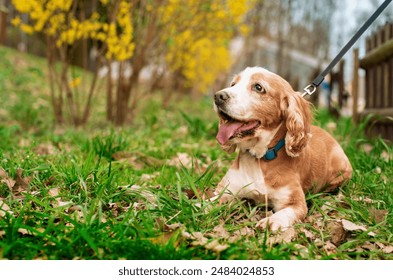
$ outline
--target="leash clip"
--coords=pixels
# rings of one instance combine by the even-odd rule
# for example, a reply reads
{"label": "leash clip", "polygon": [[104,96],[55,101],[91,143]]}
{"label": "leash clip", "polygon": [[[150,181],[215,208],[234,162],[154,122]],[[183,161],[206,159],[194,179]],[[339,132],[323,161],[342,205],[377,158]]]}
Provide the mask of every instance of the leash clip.
{"label": "leash clip", "polygon": [[304,93],[300,96],[305,97],[306,95],[310,95],[310,96],[316,91],[317,87],[315,85],[311,84],[310,84],[304,88]]}

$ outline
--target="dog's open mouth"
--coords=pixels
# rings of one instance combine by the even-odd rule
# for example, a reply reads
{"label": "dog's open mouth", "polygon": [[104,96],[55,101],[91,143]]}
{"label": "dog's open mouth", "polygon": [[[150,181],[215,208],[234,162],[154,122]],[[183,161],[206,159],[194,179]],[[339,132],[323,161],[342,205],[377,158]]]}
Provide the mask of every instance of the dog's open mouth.
{"label": "dog's open mouth", "polygon": [[237,120],[231,117],[225,113],[219,110],[219,117],[223,120],[220,125],[218,133],[216,137],[217,141],[222,145],[228,142],[229,139],[239,136],[251,135],[254,131],[260,124],[260,122],[256,120],[244,121]]}

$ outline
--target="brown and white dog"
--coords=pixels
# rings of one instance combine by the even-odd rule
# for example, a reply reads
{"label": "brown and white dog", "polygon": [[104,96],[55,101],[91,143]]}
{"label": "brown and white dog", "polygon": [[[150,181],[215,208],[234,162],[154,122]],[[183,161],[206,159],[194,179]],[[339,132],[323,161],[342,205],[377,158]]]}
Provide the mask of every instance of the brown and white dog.
{"label": "brown and white dog", "polygon": [[236,197],[249,199],[259,203],[266,203],[274,209],[273,215],[260,221],[257,226],[263,228],[270,226],[271,230],[283,229],[303,220],[308,212],[305,197],[305,192],[313,192],[330,191],[349,180],[352,175],[352,167],[346,155],[334,138],[321,128],[311,125],[312,116],[309,104],[299,93],[294,91],[288,82],[279,76],[261,67],[249,67],[234,77],[229,87],[214,94],[214,107],[219,117],[219,130],[217,136],[217,140],[225,151],[232,153],[238,148],[239,153],[237,158],[219,184],[214,193],[222,204]]}

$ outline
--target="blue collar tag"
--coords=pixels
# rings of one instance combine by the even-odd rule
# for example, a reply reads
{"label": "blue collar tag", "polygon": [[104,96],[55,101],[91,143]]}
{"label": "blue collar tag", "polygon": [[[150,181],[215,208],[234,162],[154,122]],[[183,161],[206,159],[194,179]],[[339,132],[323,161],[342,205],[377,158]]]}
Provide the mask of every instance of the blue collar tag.
{"label": "blue collar tag", "polygon": [[269,161],[274,160],[277,156],[278,151],[284,146],[285,146],[285,139],[281,139],[273,148],[268,149],[266,153],[263,157],[264,160]]}

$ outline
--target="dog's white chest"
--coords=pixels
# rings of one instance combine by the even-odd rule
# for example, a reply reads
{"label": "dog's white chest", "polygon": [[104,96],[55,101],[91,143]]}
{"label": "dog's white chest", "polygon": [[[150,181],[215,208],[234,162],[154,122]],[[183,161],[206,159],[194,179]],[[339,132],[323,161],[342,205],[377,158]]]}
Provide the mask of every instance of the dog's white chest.
{"label": "dog's white chest", "polygon": [[263,174],[259,164],[259,161],[253,157],[248,153],[243,153],[240,157],[239,161],[238,168],[230,168],[227,173],[224,177],[221,183],[226,187],[226,191],[238,197],[251,199],[257,202],[265,202],[265,196],[267,193],[267,188]]}

